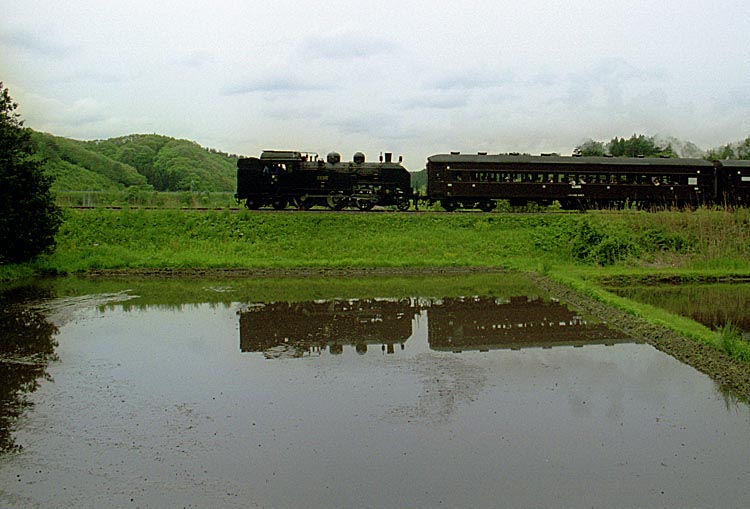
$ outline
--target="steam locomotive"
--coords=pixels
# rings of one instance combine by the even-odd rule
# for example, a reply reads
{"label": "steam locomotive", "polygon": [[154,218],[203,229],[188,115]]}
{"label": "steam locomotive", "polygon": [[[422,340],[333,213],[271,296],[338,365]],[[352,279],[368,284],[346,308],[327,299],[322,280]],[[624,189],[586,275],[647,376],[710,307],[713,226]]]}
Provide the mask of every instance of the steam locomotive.
{"label": "steam locomotive", "polygon": [[236,200],[244,200],[246,207],[252,210],[268,204],[278,210],[284,209],[291,203],[304,210],[316,205],[326,206],[334,210],[340,210],[347,206],[355,206],[361,210],[369,210],[376,206],[395,206],[400,210],[408,209],[413,195],[409,172],[398,162],[392,162],[392,153],[386,153],[379,162],[366,162],[364,153],[356,152],[352,162],[342,162],[340,154],[333,152],[328,154],[325,161],[314,154],[292,151],[264,151],[259,158],[242,158],[238,160]]}
{"label": "steam locomotive", "polygon": [[236,198],[252,210],[267,204],[281,210],[291,203],[304,210],[320,204],[338,211],[350,205],[366,211],[376,206],[395,206],[400,210],[409,209],[410,201],[440,204],[446,210],[467,209],[494,210],[499,200],[505,200],[512,206],[522,206],[532,202],[542,205],[558,202],[564,209],[574,209],[667,206],[679,207],[718,204],[736,206],[750,206],[750,161],[735,160],[711,161],[696,159],[662,158],[564,157],[553,155],[534,156],[517,154],[463,154],[455,152],[430,156],[427,161],[427,189],[425,197],[412,191],[409,172],[388,153],[378,162],[365,162],[364,154],[357,152],[351,162],[342,163],[339,153],[330,153],[325,161],[312,154],[287,151],[264,151],[260,158],[243,158],[238,161]]}

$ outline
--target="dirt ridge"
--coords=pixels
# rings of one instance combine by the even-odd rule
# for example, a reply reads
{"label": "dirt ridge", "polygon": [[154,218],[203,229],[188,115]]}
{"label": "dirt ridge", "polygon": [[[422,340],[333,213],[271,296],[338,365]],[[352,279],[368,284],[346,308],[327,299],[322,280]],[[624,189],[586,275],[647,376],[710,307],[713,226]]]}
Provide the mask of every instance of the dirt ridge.
{"label": "dirt ridge", "polygon": [[539,286],[558,298],[606,322],[612,327],[636,339],[647,343],[707,375],[718,384],[722,390],[729,390],[738,398],[746,402],[750,402],[750,365],[730,357],[725,353],[700,342],[689,339],[666,327],[651,323],[643,319],[607,305],[597,300],[538,274],[533,273],[528,276]]}

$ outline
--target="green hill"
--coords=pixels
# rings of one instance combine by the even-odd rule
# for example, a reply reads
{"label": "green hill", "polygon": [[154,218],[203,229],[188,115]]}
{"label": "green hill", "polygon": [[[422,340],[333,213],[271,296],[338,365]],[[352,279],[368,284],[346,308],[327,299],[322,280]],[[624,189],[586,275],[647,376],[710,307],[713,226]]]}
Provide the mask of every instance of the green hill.
{"label": "green hill", "polygon": [[105,191],[137,186],[142,189],[153,189],[157,191],[233,191],[236,184],[236,157],[210,149],[206,149],[194,142],[157,135],[132,135],[104,140],[80,141],[33,131],[32,138],[38,156],[44,159],[47,172],[55,177],[54,191],[86,190]]}

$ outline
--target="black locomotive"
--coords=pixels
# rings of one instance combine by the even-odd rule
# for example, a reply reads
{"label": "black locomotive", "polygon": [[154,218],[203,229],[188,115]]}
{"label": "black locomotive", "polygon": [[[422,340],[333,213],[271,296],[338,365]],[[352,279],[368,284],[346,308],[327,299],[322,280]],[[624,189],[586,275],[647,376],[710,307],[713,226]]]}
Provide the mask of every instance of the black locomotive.
{"label": "black locomotive", "polygon": [[410,200],[438,203],[446,210],[479,208],[484,211],[492,211],[500,200],[507,200],[511,206],[521,206],[531,202],[546,205],[556,202],[567,209],[669,206],[679,207],[715,204],[737,206],[750,206],[750,161],[728,160],[712,162],[700,159],[536,156],[513,154],[490,155],[486,153],[468,154],[452,153],[429,156],[427,163],[427,193],[420,197],[412,191],[409,172],[399,163],[394,163],[389,153],[378,163],[366,163],[363,153],[355,153],[352,162],[342,163],[338,153],[330,153],[325,162],[315,155],[288,151],[264,151],[260,158],[243,158],[238,161],[238,200],[244,200],[247,207],[253,210],[267,204],[282,210],[291,202],[304,210],[319,204],[338,210],[350,205],[368,211],[376,205],[394,205],[401,210],[409,208]]}
{"label": "black locomotive", "polygon": [[244,200],[248,209],[255,209],[268,204],[281,211],[292,203],[302,210],[317,205],[327,206],[335,210],[340,210],[348,206],[355,206],[362,210],[369,210],[376,206],[395,206],[401,210],[408,210],[412,196],[410,174],[400,163],[392,162],[392,153],[386,153],[380,162],[365,162],[365,155],[360,152],[355,153],[352,162],[342,162],[339,154],[335,152],[329,153],[325,161],[314,154],[291,151],[264,151],[259,158],[241,158],[238,162],[236,197],[238,201]]}

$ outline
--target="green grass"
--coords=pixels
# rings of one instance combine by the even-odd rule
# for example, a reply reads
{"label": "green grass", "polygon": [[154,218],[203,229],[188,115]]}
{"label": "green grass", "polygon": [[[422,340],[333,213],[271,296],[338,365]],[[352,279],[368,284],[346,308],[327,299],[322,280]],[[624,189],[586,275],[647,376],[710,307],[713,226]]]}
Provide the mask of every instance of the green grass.
{"label": "green grass", "polygon": [[718,339],[720,347],[723,350],[731,357],[739,359],[746,362],[750,361],[750,343],[742,339],[741,330],[730,322],[721,327],[718,332]]}
{"label": "green grass", "polygon": [[0,279],[10,279],[33,272],[52,273],[77,273],[93,269],[204,268],[352,268],[391,267],[496,267],[572,276],[582,279],[666,275],[681,276],[692,274],[750,275],[750,211],[743,209],[733,212],[706,210],[691,212],[591,212],[584,214],[521,214],[505,213],[445,214],[362,213],[342,214],[291,211],[284,213],[237,211],[124,210],[66,210],[55,253],[23,266],[0,266]]}
{"label": "green grass", "polygon": [[232,192],[161,192],[131,187],[125,190],[91,191],[56,191],[56,203],[63,208],[76,207],[94,207],[98,208],[115,207],[146,208],[176,209],[191,208],[231,209],[240,207]]}
{"label": "green grass", "polygon": [[243,211],[237,213],[209,211],[205,212],[106,210],[69,210],[58,238],[56,254],[36,262],[41,270],[65,273],[107,268],[333,268],[479,266],[528,266],[532,232],[541,224],[539,219],[532,216],[451,215],[439,214],[424,216],[394,213],[372,214],[331,214],[291,212],[284,215]]}

